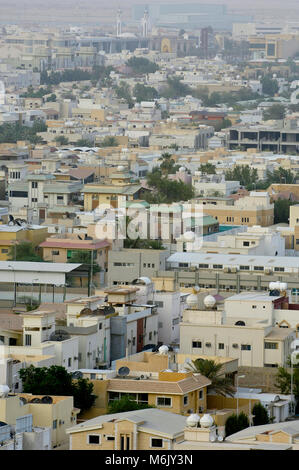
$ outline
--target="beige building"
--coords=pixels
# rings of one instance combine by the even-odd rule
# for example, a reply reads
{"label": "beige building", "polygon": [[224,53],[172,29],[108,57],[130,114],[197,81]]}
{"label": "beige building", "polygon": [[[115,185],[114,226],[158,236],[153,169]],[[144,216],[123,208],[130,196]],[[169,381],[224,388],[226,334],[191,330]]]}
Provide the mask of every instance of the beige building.
{"label": "beige building", "polygon": [[[200,311],[196,294],[191,294],[187,299],[188,308],[183,313],[183,319],[180,325],[180,353],[195,355],[213,355],[223,357],[238,358],[239,366],[258,367],[271,367],[286,366],[292,341],[296,338],[295,329],[274,326],[267,311],[267,304],[263,303],[258,309],[258,296],[255,302],[251,304],[252,313],[244,318],[242,308],[238,301],[238,308],[231,312],[228,307],[217,309],[216,301],[212,296],[208,296],[205,300],[206,307]],[[278,301],[281,297],[272,297],[273,301]]]}
{"label": "beige building", "polygon": [[157,409],[145,409],[142,410],[99,416],[84,422],[67,430],[70,441],[69,450],[76,450],[167,450],[172,450],[175,443],[183,440],[183,429],[186,418],[176,414]]}
{"label": "beige building", "polygon": [[24,393],[15,395],[9,393],[7,397],[0,398],[0,421],[4,422],[10,425],[15,425],[18,418],[32,415],[33,426],[51,428],[51,439],[52,447],[58,447],[67,443],[66,429],[77,423],[77,414],[81,411],[73,407],[73,397],[67,396],[54,396],[48,397],[43,401],[43,396]]}
{"label": "beige building", "polygon": [[244,225],[251,226],[258,225],[266,227],[274,224],[274,206],[270,201],[269,193],[263,192],[251,192],[249,196],[248,196],[235,200],[228,198],[224,199],[220,198],[211,198],[203,200],[199,199],[196,201],[203,204],[204,213],[208,214],[218,220],[220,224],[235,225]]}

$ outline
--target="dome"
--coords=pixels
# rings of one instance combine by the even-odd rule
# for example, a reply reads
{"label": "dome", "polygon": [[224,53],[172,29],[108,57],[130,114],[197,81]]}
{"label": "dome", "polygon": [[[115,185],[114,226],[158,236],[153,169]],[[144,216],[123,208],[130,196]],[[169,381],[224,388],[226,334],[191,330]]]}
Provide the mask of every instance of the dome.
{"label": "dome", "polygon": [[169,350],[169,348],[165,345],[163,345],[159,347],[159,353],[162,354],[167,354]]}
{"label": "dome", "polygon": [[198,306],[198,298],[196,294],[191,294],[187,297],[186,302],[188,307],[193,308],[197,308]]}
{"label": "dome", "polygon": [[185,232],[183,236],[185,240],[189,242],[193,242],[195,238],[195,236],[194,232],[190,231],[186,231],[188,232]]}
{"label": "dome", "polygon": [[186,425],[189,427],[197,427],[200,421],[200,419],[199,415],[195,414],[191,414],[191,415],[187,417],[186,421]]}
{"label": "dome", "polygon": [[4,398],[7,397],[8,393],[9,393],[10,389],[7,385],[0,385],[0,398]]}
{"label": "dome", "polygon": [[216,303],[216,298],[211,295],[209,295],[204,298],[204,305],[208,308],[212,308],[214,307]]}
{"label": "dome", "polygon": [[212,426],[214,423],[213,419],[210,414],[204,414],[200,419],[200,426],[204,428],[208,428]]}

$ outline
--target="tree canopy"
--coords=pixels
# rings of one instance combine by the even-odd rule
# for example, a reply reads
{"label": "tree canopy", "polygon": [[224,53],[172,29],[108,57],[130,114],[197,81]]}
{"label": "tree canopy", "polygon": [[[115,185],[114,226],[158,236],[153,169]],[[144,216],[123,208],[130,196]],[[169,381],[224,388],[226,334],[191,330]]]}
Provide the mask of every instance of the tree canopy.
{"label": "tree canopy", "polygon": [[108,408],[108,414],[112,414],[124,412],[137,410],[150,408],[154,408],[154,406],[149,405],[145,403],[138,403],[132,399],[132,397],[128,394],[129,395],[125,395],[119,400],[115,400],[110,402]]}
{"label": "tree canopy", "polygon": [[264,121],[271,120],[280,120],[284,119],[286,111],[285,106],[281,104],[275,104],[273,105],[264,111],[263,115],[263,119]]}
{"label": "tree canopy", "polygon": [[281,223],[289,223],[289,218],[290,206],[298,203],[285,199],[279,199],[274,202],[274,224]]}
{"label": "tree canopy", "polygon": [[225,377],[223,371],[223,367],[221,363],[217,363],[213,360],[199,358],[192,361],[189,367],[193,372],[198,373],[206,377],[211,380],[211,384],[208,388],[208,391],[212,391],[219,395],[226,396],[234,396],[235,390],[233,384],[232,379]]}
{"label": "tree canopy", "polygon": [[209,174],[216,174],[216,166],[210,163],[200,164],[199,171],[201,171],[202,173]]}
{"label": "tree canopy", "polygon": [[47,126],[41,121],[37,120],[33,123],[32,127],[24,126],[18,123],[6,123],[0,126],[0,143],[15,143],[20,140],[27,140],[34,144],[42,142],[42,138],[36,134],[38,133],[47,131]]}
{"label": "tree canopy", "polygon": [[87,379],[82,378],[75,381],[72,379],[72,375],[63,367],[54,365],[49,367],[35,367],[31,364],[28,368],[24,368],[20,370],[19,374],[22,381],[23,389],[24,393],[31,393],[34,395],[74,396],[74,406],[80,408],[81,412],[90,408],[93,404],[96,397],[93,393],[93,384]]}
{"label": "tree canopy", "polygon": [[19,261],[38,262],[42,262],[44,261],[42,257],[37,254],[36,251],[35,247],[32,242],[24,241],[20,241],[20,242],[10,247],[8,256],[10,261]]}
{"label": "tree canopy", "polygon": [[141,57],[136,57],[134,56],[129,59],[126,63],[126,65],[132,69],[135,74],[144,74],[153,73],[159,70],[159,66],[153,62],[145,58]]}
{"label": "tree canopy", "polygon": [[139,83],[137,84],[136,84],[133,90],[133,93],[135,97],[137,102],[146,101],[153,101],[153,100],[158,98],[159,96],[158,91],[153,87],[146,86],[140,83]]}
{"label": "tree canopy", "polygon": [[245,186],[245,187],[254,183],[258,180],[258,177],[257,170],[253,168],[250,168],[249,165],[237,165],[231,170],[227,170],[225,174],[225,176],[226,180],[231,181],[239,181],[241,186]]}
{"label": "tree canopy", "polygon": [[192,95],[192,90],[189,86],[182,83],[181,79],[177,77],[173,77],[175,78],[168,78],[167,81],[167,86],[163,88],[160,94],[164,97],[167,98],[178,98],[183,97],[188,95]]}
{"label": "tree canopy", "polygon": [[163,174],[162,170],[158,167],[154,167],[152,171],[147,174],[147,184],[154,190],[145,195],[145,200],[149,203],[157,204],[162,203],[167,203],[169,204],[173,202],[186,201],[194,197],[194,188],[190,185],[185,184],[181,181],[172,180],[168,179],[168,174]]}
{"label": "tree canopy", "polygon": [[256,426],[260,425],[269,424],[270,422],[269,416],[267,411],[265,407],[260,403],[256,403],[253,408],[252,411],[253,416],[254,414],[253,421],[253,425]]}
{"label": "tree canopy", "polygon": [[227,418],[225,425],[225,436],[229,436],[249,427],[249,421],[247,415],[246,416],[244,412],[240,412],[238,416],[235,414],[233,414]]}
{"label": "tree canopy", "polygon": [[265,76],[262,80],[262,93],[266,95],[273,96],[278,92],[279,88],[277,81],[272,79],[268,76]]}

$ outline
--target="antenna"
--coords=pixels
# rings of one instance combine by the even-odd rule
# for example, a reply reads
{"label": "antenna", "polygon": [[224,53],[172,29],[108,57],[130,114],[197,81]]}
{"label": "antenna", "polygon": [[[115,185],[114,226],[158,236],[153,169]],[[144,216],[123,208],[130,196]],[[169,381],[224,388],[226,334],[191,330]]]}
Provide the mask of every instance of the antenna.
{"label": "antenna", "polygon": [[129,375],[130,371],[130,369],[128,367],[124,366],[125,367],[121,367],[118,371],[118,375],[121,377],[125,377]]}

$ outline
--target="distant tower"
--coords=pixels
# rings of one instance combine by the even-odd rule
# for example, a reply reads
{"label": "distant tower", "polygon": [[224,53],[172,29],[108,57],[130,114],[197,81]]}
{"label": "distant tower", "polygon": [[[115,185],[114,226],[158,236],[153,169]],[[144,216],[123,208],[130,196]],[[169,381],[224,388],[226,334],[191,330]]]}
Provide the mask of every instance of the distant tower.
{"label": "distant tower", "polygon": [[147,9],[147,7],[144,12],[144,15],[142,19],[142,36],[144,37],[148,37],[149,29],[149,13]]}
{"label": "distant tower", "polygon": [[121,36],[122,32],[122,12],[119,7],[117,14],[117,18],[116,27],[117,31],[116,33],[117,37]]}

